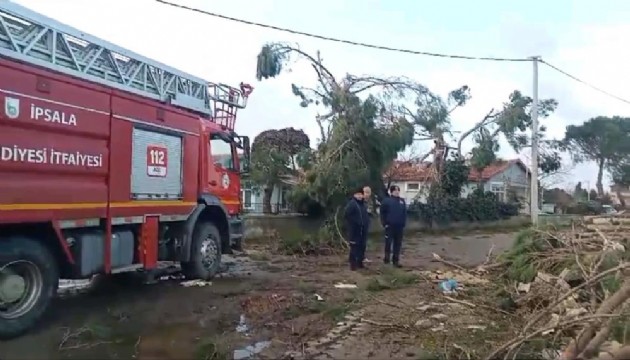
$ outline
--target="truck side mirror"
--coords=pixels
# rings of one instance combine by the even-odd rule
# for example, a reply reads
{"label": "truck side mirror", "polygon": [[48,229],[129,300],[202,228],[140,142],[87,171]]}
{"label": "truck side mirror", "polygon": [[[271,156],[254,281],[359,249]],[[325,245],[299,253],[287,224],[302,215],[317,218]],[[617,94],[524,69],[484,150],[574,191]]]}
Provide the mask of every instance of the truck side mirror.
{"label": "truck side mirror", "polygon": [[251,157],[250,150],[250,141],[248,136],[241,136],[241,142],[243,149],[244,155],[243,153],[243,158],[241,164],[241,173],[248,173],[250,170],[250,161]]}

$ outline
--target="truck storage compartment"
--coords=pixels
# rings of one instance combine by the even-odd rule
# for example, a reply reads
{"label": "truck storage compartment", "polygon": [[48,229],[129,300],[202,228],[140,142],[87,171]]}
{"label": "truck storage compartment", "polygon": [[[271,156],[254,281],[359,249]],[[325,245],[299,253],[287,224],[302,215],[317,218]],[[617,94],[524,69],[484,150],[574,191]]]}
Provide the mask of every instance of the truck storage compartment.
{"label": "truck storage compartment", "polygon": [[[100,230],[92,230],[78,233],[74,237],[76,241],[72,246],[71,250],[75,259],[78,276],[85,277],[104,270],[104,249],[105,243],[104,239],[105,233]],[[133,264],[134,252],[134,236],[131,230],[125,230],[123,231],[117,231],[112,233],[111,249],[111,265],[112,269],[128,266]]]}
{"label": "truck storage compartment", "polygon": [[180,136],[159,131],[135,127],[132,133],[132,158],[131,181],[131,199],[142,199],[171,200],[182,199],[182,140]]}

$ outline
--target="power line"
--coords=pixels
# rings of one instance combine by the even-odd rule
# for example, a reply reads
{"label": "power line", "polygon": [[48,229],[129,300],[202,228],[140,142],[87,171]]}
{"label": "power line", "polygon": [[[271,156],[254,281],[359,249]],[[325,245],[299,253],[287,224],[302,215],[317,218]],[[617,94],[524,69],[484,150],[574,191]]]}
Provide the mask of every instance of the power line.
{"label": "power line", "polygon": [[480,57],[461,55],[457,55],[436,53],[391,47],[360,42],[324,36],[290,29],[232,17],[199,9],[190,7],[161,0],[154,0],[159,3],[207,15],[214,17],[239,23],[284,32],[296,35],[300,35],[312,38],[362,47],[387,51],[444,58],[471,60],[491,61],[520,62],[531,61],[531,59],[523,58]]}
{"label": "power line", "polygon": [[[368,48],[416,55],[420,55],[443,58],[469,60],[515,62],[526,62],[533,60],[530,58],[512,58],[490,57],[480,57],[437,53],[407,49],[389,47],[389,46],[378,45],[331,37],[294,30],[273,25],[265,24],[247,20],[232,17],[191,7],[162,0],[154,0],[157,2],[166,5],[222,19],[247,25],[259,27],[317,39],[327,41]],[[630,105],[630,101],[619,96],[613,94],[593,85],[539,58],[538,61],[546,65],[552,69],[586,86],[603,94]]]}
{"label": "power line", "polygon": [[610,97],[618,100],[627,104],[630,104],[630,100],[628,100],[613,94],[593,85],[565,71],[564,71],[557,67],[541,59],[539,61],[554,70],[570,78],[575,81],[580,83],[590,88]]}

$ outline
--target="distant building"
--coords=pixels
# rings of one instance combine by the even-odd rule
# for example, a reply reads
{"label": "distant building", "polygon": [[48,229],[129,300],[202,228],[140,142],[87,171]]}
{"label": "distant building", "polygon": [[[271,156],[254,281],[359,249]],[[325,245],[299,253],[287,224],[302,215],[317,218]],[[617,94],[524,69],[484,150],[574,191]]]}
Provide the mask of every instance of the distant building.
{"label": "distant building", "polygon": [[[521,199],[527,199],[529,186],[529,171],[526,165],[519,159],[499,160],[485,168],[481,173],[471,170],[468,176],[468,183],[463,187],[461,196],[466,197],[471,193],[481,184],[484,190],[495,193],[501,202],[508,200],[508,192],[512,192],[517,197]],[[393,165],[384,176],[384,182],[399,186],[401,190],[401,195],[409,203],[415,201],[426,202],[431,181],[431,163],[416,164],[408,161],[395,161]]]}

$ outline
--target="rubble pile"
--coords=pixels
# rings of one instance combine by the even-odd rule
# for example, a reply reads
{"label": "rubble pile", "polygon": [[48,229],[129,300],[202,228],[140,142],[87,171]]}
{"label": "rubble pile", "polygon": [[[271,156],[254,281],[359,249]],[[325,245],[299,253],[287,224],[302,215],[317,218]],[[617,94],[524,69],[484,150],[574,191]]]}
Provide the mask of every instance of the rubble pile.
{"label": "rubble pile", "polygon": [[497,348],[487,359],[503,356],[514,356],[524,344],[543,339],[549,348],[540,350],[545,358],[566,360],[583,359],[616,359],[627,358],[630,347],[620,345],[630,342],[630,321],[630,250],[630,214],[619,214],[614,216],[597,216],[585,217],[582,222],[567,230],[548,231],[533,230],[518,241],[514,248],[500,260],[511,288],[510,292],[517,313],[526,319],[525,324],[517,337]]}

